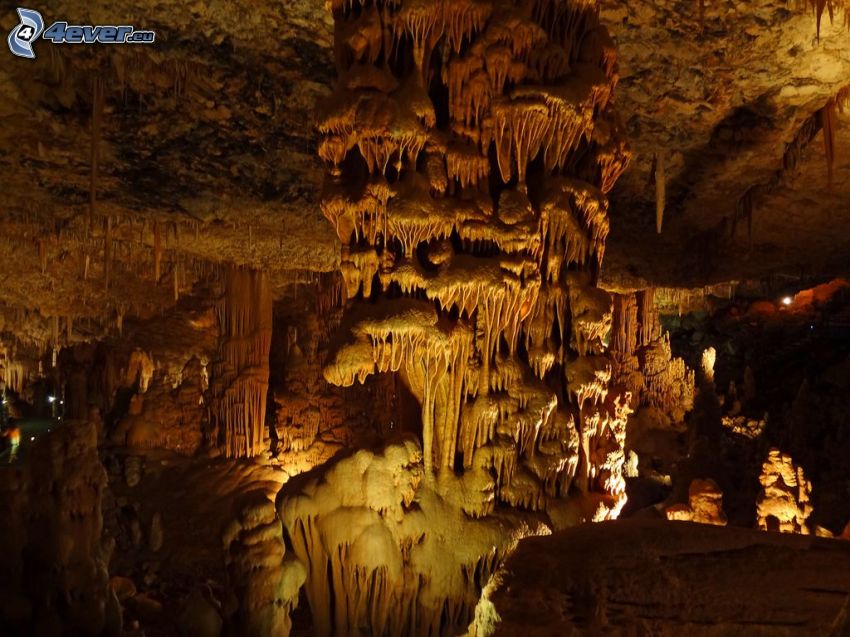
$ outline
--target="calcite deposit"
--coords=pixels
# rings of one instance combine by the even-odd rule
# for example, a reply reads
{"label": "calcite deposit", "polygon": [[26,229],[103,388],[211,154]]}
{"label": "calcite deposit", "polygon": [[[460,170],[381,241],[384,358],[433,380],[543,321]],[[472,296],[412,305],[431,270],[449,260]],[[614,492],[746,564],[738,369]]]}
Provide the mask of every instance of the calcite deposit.
{"label": "calcite deposit", "polygon": [[279,493],[277,507],[295,556],[307,569],[304,591],[312,613],[315,635],[349,635],[361,630],[373,635],[417,635],[456,634],[464,630],[471,619],[482,589],[503,558],[522,536],[541,532],[541,526],[514,513],[501,513],[476,520],[492,506],[494,481],[475,482],[466,477],[454,480],[444,492],[424,475],[421,445],[407,438],[376,452],[361,450],[322,469],[293,478]]}
{"label": "calcite deposit", "polygon": [[606,448],[622,448],[616,432],[625,415],[615,394],[609,395],[610,362],[604,356],[603,337],[610,323],[611,297],[594,286],[608,230],[606,193],[628,161],[628,150],[620,141],[610,98],[617,79],[614,45],[588,7],[545,2],[520,4],[481,3],[376,5],[362,10],[346,4],[335,6],[338,83],[333,94],[319,106],[320,156],[329,166],[322,206],[343,243],[342,272],[350,307],[341,342],[324,371],[329,381],[346,386],[376,373],[397,372],[420,404],[424,470],[429,477],[459,468],[493,473],[497,500],[535,510],[545,509],[547,499],[566,494],[577,469],[579,490],[604,495],[597,503],[613,517],[622,503],[623,486]]}
{"label": "calcite deposit", "polygon": [[650,407],[669,424],[681,424],[693,406],[695,386],[695,373],[686,366],[683,359],[672,355],[669,336],[660,325],[654,289],[648,289],[637,293],[615,295],[611,339],[612,375],[615,384],[630,393],[633,407]]}
{"label": "calcite deposit", "polygon": [[212,402],[210,417],[213,439],[223,447],[225,455],[232,457],[253,456],[261,451],[267,436],[263,426],[265,417],[269,375],[268,362],[272,328],[272,302],[267,273],[231,266],[226,273],[223,296],[219,306],[218,317],[221,333],[218,358],[215,362],[212,378]]}
{"label": "calcite deposit", "polygon": [[669,520],[690,521],[705,524],[724,526],[728,523],[722,505],[722,499],[723,495],[717,484],[712,480],[695,479],[691,482],[688,493],[688,504],[676,504],[666,508],[665,513]]}
{"label": "calcite deposit", "polygon": [[246,494],[238,504],[237,517],[224,529],[223,540],[228,590],[225,608],[225,619],[229,634],[245,637],[260,637],[276,635],[288,635],[291,628],[290,612],[298,604],[298,593],[305,576],[303,563],[286,558],[280,524],[274,505],[263,492],[258,490]]}
{"label": "calcite deposit", "polygon": [[788,533],[810,534],[808,520],[813,510],[811,502],[812,485],[806,478],[803,468],[796,464],[791,457],[776,448],[771,448],[764,462],[759,480],[762,490],[757,499],[757,524],[760,529]]}

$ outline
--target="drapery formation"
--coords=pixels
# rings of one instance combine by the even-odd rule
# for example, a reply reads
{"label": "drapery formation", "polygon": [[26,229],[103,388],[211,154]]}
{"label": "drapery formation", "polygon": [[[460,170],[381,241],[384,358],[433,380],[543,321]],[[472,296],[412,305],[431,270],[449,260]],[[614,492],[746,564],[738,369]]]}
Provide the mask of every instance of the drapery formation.
{"label": "drapery formation", "polygon": [[210,422],[215,439],[227,457],[249,457],[258,454],[263,448],[266,435],[264,426],[269,374],[269,354],[272,330],[272,298],[268,278],[265,272],[231,265],[226,272],[224,279],[224,293],[218,309],[218,319],[220,328],[219,359],[215,362],[211,387],[213,398],[210,413]]}

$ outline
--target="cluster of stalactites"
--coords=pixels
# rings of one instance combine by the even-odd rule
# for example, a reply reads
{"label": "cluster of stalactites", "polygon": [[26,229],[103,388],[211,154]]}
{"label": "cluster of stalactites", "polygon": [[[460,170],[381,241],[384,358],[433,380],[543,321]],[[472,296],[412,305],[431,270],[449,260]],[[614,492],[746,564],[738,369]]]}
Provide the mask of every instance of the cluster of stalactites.
{"label": "cluster of stalactites", "polygon": [[324,373],[329,382],[346,386],[376,373],[398,373],[421,405],[424,463],[429,471],[451,470],[460,464],[468,475],[482,470],[493,476],[495,497],[514,506],[542,510],[549,498],[565,495],[577,471],[581,440],[613,440],[610,453],[590,441],[584,459],[586,488],[620,492],[607,467],[616,464],[617,397],[607,392],[612,368],[603,355],[611,321],[611,296],[594,285],[609,229],[606,195],[627,164],[629,153],[610,103],[617,77],[615,49],[591,2],[487,0],[398,0],[370,3],[341,0],[333,4],[338,82],[332,94],[318,106],[319,154],[329,167],[321,207],[343,242],[340,271],[348,300],[371,299],[360,306],[349,340],[334,351]]}
{"label": "cluster of stalactites", "polygon": [[[600,185],[606,193],[628,163],[629,153],[607,108],[617,79],[615,47],[605,28],[598,24],[593,3],[543,1],[519,4],[510,0],[465,0],[461,2],[410,0],[363,5],[353,12],[353,3],[336,6],[336,54],[340,76],[336,91],[319,106],[320,155],[337,175],[344,171],[342,164],[353,150],[361,156],[372,175],[387,173],[388,168],[414,170],[419,155],[425,150],[464,185],[478,184],[490,172],[488,153],[492,143],[503,182],[515,175],[523,184],[528,164],[540,154],[548,171],[571,169],[581,141],[591,141],[596,120],[601,121],[600,141],[591,152],[601,176]],[[438,132],[436,112],[426,87],[435,80],[432,62],[439,58],[439,78],[447,92],[449,126]],[[393,68],[408,54],[417,68],[400,78]]]}
{"label": "cluster of stalactites", "polygon": [[226,271],[223,297],[217,310],[220,329],[219,358],[215,363],[212,382],[213,400],[210,413],[210,420],[219,443],[228,457],[248,457],[256,455],[262,450],[265,437],[265,418],[269,371],[269,355],[272,331],[272,296],[266,272],[233,266]]}
{"label": "cluster of stalactites", "polygon": [[3,383],[2,387],[18,394],[23,392],[26,375],[24,365],[19,361],[15,359],[15,352],[14,348],[9,348],[0,342],[0,379]]}
{"label": "cluster of stalactites", "polygon": [[680,422],[693,405],[695,381],[695,373],[685,365],[684,360],[673,356],[670,345],[669,334],[662,329],[654,299],[654,290],[649,289],[636,293],[615,295],[611,339],[614,383],[632,394],[633,407],[640,405],[651,406],[670,416],[674,422]]}

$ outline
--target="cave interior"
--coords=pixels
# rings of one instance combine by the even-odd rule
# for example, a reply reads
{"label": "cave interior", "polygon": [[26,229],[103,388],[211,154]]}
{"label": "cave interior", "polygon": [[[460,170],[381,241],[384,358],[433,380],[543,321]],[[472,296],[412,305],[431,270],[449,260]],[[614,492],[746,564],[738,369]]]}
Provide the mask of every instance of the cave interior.
{"label": "cave interior", "polygon": [[594,0],[205,0],[187,3],[51,0],[37,10],[0,7],[0,29],[6,36],[0,71],[0,631],[2,637],[466,637],[561,635],[572,637],[849,637],[850,614],[850,0],[756,0],[751,3]]}

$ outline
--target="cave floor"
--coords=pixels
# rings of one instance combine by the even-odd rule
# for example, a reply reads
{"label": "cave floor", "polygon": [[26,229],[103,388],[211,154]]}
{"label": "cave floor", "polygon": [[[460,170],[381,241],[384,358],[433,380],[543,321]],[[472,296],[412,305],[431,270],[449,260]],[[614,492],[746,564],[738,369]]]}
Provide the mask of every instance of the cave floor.
{"label": "cave floor", "polygon": [[527,538],[508,561],[502,587],[492,597],[501,620],[495,635],[528,637],[548,635],[588,636],[721,637],[841,637],[850,633],[850,622],[837,628],[839,613],[847,613],[850,597],[850,542],[809,536],[775,534],[746,529],[647,519],[628,519],[576,527],[550,536]]}

